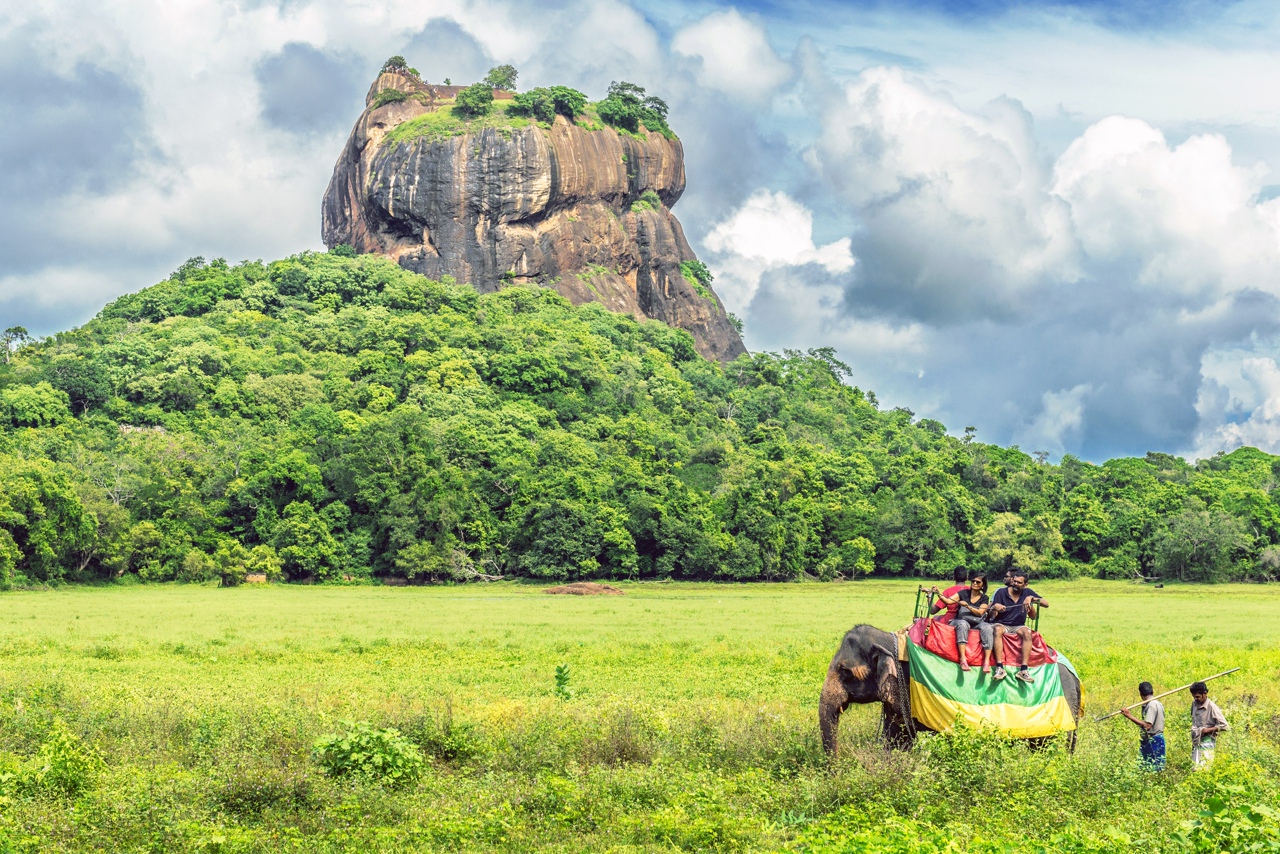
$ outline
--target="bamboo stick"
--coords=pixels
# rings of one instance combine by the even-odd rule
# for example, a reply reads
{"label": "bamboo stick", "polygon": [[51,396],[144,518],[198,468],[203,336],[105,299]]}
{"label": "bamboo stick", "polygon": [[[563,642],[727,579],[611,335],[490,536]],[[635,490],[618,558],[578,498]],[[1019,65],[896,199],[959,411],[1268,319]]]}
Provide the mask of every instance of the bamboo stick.
{"label": "bamboo stick", "polygon": [[[1131,710],[1140,706],[1146,701],[1141,701],[1099,718],[1095,718],[1095,722],[1099,722],[1116,716],[1127,710]],[[1158,699],[1178,692],[1189,688],[1195,682],[1170,690],[1154,696],[1148,699]],[[1197,681],[1206,682],[1235,672],[1241,669],[1240,666]]]}

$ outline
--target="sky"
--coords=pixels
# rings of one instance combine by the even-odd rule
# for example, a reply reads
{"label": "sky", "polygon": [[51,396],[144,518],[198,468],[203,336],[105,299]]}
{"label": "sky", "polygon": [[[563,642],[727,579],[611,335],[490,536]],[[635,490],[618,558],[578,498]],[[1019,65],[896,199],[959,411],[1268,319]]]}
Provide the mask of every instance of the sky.
{"label": "sky", "polygon": [[971,425],[980,440],[1093,460],[1158,451],[1199,458],[1247,444],[1280,453],[1280,5],[1272,0],[1082,0],[1054,3],[1001,0],[754,0],[744,3],[602,0],[445,2],[424,0],[9,0],[0,9],[0,323],[45,335],[87,322],[109,299],[159,281],[191,256],[273,260],[320,244],[320,201],[343,143],[383,60],[400,53],[430,81],[470,82],[501,62],[518,67],[520,88],[564,83],[601,98],[612,80],[629,80],[664,98],[685,148],[688,189],[674,210],[753,351],[834,347],[861,388],[960,434]]}

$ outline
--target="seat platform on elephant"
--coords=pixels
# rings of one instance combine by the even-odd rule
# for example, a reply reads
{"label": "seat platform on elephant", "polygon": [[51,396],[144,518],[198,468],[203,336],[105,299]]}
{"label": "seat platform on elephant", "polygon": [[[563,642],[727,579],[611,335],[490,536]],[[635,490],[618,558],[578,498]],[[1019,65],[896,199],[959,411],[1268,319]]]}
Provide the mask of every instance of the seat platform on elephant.
{"label": "seat platform on elephant", "polygon": [[[953,663],[959,662],[955,631],[949,623],[940,618],[926,619],[922,618],[915,621],[907,634],[914,643]],[[1029,665],[1034,667],[1058,661],[1058,653],[1046,644],[1039,632],[1032,632],[1032,644]],[[1003,637],[1003,649],[999,651],[1002,662],[1007,666],[1021,665],[1021,637],[1012,633],[1006,633]],[[972,666],[981,666],[983,654],[978,631],[971,628],[966,646],[966,660]]]}
{"label": "seat platform on elephant", "polygon": [[[977,631],[971,631],[966,652],[972,671],[959,670],[954,630],[944,621],[921,617],[897,637],[908,675],[911,716],[922,727],[936,731],[950,730],[959,720],[975,728],[989,726],[1015,737],[1036,738],[1074,730],[1077,723],[1064,693],[1059,668],[1066,667],[1078,683],[1078,676],[1067,658],[1045,644],[1039,633],[1033,633],[1028,683],[1013,678],[995,679],[993,674],[980,671],[981,647]],[[1006,635],[1001,652],[1005,667],[1017,667],[1021,661],[1021,640],[1015,635]]]}

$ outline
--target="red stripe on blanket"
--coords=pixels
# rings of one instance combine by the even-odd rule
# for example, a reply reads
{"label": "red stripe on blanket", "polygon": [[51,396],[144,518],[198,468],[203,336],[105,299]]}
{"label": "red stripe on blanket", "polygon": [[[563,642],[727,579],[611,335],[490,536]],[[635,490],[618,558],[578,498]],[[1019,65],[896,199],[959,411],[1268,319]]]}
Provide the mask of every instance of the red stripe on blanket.
{"label": "red stripe on blanket", "polygon": [[[929,620],[922,618],[915,621],[909,633],[910,641],[953,663],[958,663],[955,631],[949,624],[938,619]],[[1037,666],[1057,661],[1056,651],[1046,645],[1038,632],[1033,632],[1029,666]],[[1006,666],[1016,666],[1021,664],[1021,640],[1016,634],[1006,633],[1004,637],[1003,662]],[[982,651],[978,630],[971,629],[966,647],[966,659],[972,665],[981,665]],[[928,627],[927,637],[925,631],[926,623]]]}

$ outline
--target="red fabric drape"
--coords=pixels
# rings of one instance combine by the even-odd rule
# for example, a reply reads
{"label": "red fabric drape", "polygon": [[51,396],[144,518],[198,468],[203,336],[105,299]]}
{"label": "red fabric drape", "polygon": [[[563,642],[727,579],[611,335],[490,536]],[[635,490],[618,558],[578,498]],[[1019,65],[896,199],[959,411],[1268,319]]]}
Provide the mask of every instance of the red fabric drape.
{"label": "red fabric drape", "polygon": [[[955,631],[949,624],[938,619],[920,618],[912,626],[909,635],[912,642],[953,663],[958,663]],[[1056,651],[1046,645],[1038,632],[1033,632],[1029,666],[1037,666],[1057,661]],[[1005,633],[1004,637],[1003,662],[1006,666],[1017,666],[1021,664],[1021,640],[1017,635]],[[978,630],[974,629],[969,631],[969,637],[966,647],[966,659],[972,665],[981,665],[982,651]],[[926,623],[928,627],[927,637],[925,631]]]}

